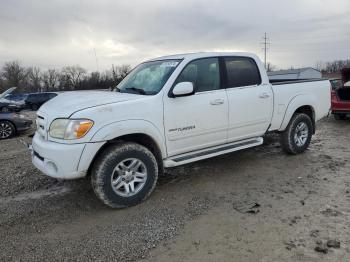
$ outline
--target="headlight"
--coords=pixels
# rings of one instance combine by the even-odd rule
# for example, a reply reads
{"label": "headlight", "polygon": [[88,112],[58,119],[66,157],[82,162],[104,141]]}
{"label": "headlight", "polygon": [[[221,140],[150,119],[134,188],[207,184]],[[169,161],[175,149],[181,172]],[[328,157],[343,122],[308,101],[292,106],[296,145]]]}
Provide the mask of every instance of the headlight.
{"label": "headlight", "polygon": [[50,136],[54,138],[70,140],[77,139],[84,137],[89,130],[90,130],[93,125],[93,121],[86,119],[79,119],[75,120],[67,119],[56,119],[51,123],[49,132]]}

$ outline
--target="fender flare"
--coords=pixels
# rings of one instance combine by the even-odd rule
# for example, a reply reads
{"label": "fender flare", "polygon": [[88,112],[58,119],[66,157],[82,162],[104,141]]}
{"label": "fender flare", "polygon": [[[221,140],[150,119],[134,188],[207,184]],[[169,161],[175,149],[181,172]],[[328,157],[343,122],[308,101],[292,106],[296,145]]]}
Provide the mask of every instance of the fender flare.
{"label": "fender flare", "polygon": [[313,96],[309,94],[299,94],[292,98],[288,105],[283,119],[280,128],[277,130],[281,131],[285,130],[289,123],[292,117],[298,108],[302,107],[303,106],[309,106],[312,108],[314,115],[315,120],[316,118],[316,108],[317,102],[314,96]]}
{"label": "fender flare", "polygon": [[125,135],[139,134],[143,134],[148,136],[152,138],[157,145],[160,151],[163,158],[165,158],[167,153],[164,137],[158,128],[152,123],[146,120],[136,119],[131,120],[123,120],[115,122],[110,123],[102,127],[98,130],[95,133],[91,138],[90,142],[99,142],[112,140]]}

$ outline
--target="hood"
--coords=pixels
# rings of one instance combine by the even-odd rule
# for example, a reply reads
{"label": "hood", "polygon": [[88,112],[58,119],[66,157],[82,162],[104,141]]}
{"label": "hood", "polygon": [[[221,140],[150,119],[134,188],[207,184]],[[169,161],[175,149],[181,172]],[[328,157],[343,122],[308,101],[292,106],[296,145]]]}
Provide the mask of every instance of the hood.
{"label": "hood", "polygon": [[17,101],[9,100],[5,98],[0,98],[0,103],[10,105],[15,105],[13,106],[19,105],[17,106],[22,105],[25,103],[21,101]]}
{"label": "hood", "polygon": [[122,93],[111,91],[71,91],[62,93],[47,102],[39,109],[38,114],[42,113],[46,115],[53,113],[57,117],[68,117],[74,113],[81,110],[88,108],[114,103],[133,100],[142,98],[141,95],[134,94]]}

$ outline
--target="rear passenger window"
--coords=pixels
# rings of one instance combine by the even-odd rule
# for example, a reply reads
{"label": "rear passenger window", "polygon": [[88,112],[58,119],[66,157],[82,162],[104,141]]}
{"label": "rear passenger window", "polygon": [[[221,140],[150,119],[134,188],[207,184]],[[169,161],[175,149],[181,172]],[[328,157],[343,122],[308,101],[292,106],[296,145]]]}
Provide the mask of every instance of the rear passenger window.
{"label": "rear passenger window", "polygon": [[229,57],[225,58],[225,62],[227,75],[227,88],[234,87],[239,87],[244,86],[257,85],[261,84],[261,80],[260,73],[256,64],[254,60],[250,58],[244,57]]}
{"label": "rear passenger window", "polygon": [[193,82],[194,86],[196,92],[210,91],[220,89],[220,78],[219,63],[218,58],[204,58],[206,59],[201,59],[190,62],[184,69],[179,76],[176,83],[183,82]]}

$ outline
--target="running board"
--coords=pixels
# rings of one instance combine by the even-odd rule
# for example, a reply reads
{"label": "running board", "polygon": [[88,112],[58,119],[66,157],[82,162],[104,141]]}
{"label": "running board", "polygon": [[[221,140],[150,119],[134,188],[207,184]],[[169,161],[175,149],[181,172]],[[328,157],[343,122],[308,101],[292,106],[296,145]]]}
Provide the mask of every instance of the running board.
{"label": "running board", "polygon": [[263,144],[263,137],[256,137],[258,138],[249,139],[222,145],[214,147],[208,148],[179,155],[174,156],[166,159],[164,159],[164,167],[173,167],[197,161],[228,153],[248,148],[257,146]]}

